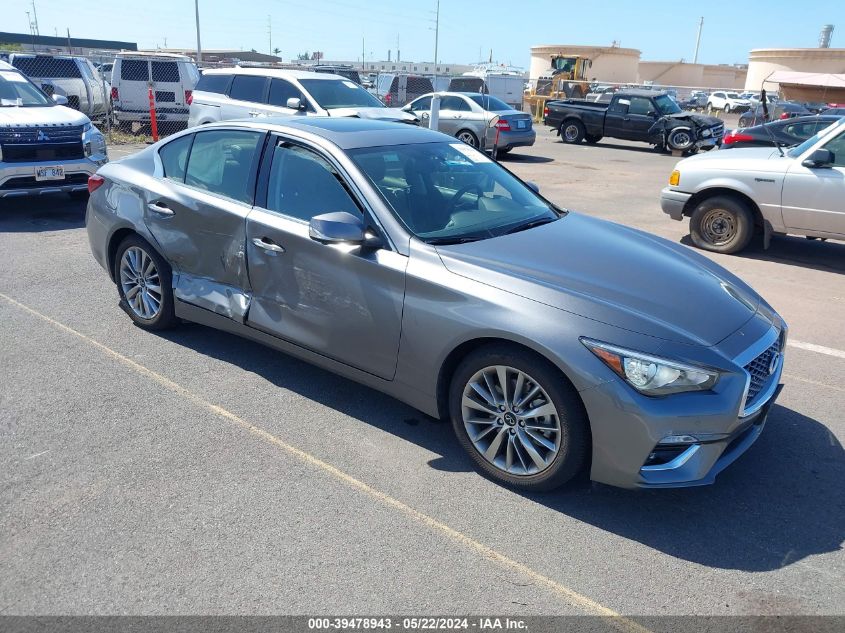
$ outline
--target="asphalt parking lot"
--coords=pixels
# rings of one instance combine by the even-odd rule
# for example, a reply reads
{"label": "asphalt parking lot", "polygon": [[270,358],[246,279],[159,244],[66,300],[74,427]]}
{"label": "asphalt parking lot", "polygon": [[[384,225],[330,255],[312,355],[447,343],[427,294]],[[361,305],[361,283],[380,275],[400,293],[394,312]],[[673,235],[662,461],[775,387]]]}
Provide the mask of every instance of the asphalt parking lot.
{"label": "asphalt parking lot", "polygon": [[[763,294],[791,325],[783,392],[758,443],[710,487],[640,493],[581,483],[552,494],[530,496],[509,491],[478,476],[452,437],[451,428],[380,394],[252,343],[193,324],[159,335],[138,330],[118,307],[116,290],[89,253],[82,204],[60,197],[0,204],[0,614],[342,614],[456,613],[539,614],[843,614],[845,602],[845,451],[845,350],[845,244],[784,237],[739,256],[712,256]],[[509,169],[541,186],[543,195],[566,207],[684,242],[688,228],[661,213],[658,196],[676,160],[641,145],[611,141],[594,146],[566,146],[540,127],[537,144],[502,160]]]}

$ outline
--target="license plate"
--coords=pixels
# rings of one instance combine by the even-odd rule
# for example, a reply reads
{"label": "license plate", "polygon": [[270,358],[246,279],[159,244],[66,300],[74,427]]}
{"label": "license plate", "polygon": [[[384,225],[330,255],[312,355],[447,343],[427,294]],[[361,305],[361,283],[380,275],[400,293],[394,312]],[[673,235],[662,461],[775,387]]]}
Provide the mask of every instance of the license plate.
{"label": "license plate", "polygon": [[519,129],[523,129],[526,127],[527,123],[527,122],[523,120],[519,120],[517,123],[517,128]]}
{"label": "license plate", "polygon": [[64,166],[47,166],[45,167],[40,167],[36,168],[35,177],[36,181],[55,180],[65,180]]}

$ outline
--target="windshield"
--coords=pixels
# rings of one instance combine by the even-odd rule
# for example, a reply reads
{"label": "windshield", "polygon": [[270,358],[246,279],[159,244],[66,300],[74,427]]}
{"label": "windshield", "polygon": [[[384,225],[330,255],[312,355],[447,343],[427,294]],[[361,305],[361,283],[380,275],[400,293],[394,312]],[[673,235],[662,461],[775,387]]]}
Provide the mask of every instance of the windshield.
{"label": "windshield", "polygon": [[832,128],[840,126],[843,122],[837,121],[819,131],[819,132],[802,143],[794,147],[787,152],[787,155],[792,158],[797,158],[799,157],[831,132]]}
{"label": "windshield", "polygon": [[738,99],[740,98],[738,94],[736,93],[727,93],[727,97],[733,99]]}
{"label": "windshield", "polygon": [[299,81],[321,107],[328,110],[340,108],[359,107],[384,107],[384,104],[359,85],[350,80],[332,79],[304,79]]}
{"label": "windshield", "polygon": [[479,151],[460,142],[430,143],[363,148],[349,151],[352,159],[376,187],[399,220],[417,237],[430,243],[457,243],[493,237],[557,219],[560,213],[513,175]]}
{"label": "windshield", "polygon": [[54,104],[44,93],[20,73],[13,71],[0,71],[0,107],[37,107],[50,106]]}
{"label": "windshield", "polygon": [[682,111],[682,110],[674,100],[669,95],[659,95],[654,98],[655,104],[661,114],[666,115],[678,113]]}
{"label": "windshield", "polygon": [[499,99],[498,98],[480,94],[478,95],[471,95],[469,98],[477,104],[487,111],[491,111],[495,112],[500,111],[508,111],[513,110],[513,108]]}

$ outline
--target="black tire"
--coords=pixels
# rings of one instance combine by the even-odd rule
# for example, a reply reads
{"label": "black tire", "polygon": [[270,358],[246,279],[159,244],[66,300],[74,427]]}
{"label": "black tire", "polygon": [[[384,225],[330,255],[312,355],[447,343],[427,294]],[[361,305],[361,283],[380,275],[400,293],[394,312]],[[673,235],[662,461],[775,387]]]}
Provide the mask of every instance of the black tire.
{"label": "black tire", "polygon": [[695,139],[692,131],[687,128],[677,128],[669,131],[666,137],[666,143],[670,150],[685,152],[690,150],[695,145]]}
{"label": "black tire", "polygon": [[[449,390],[449,411],[454,431],[460,444],[467,452],[477,470],[485,476],[507,486],[524,491],[546,491],[562,486],[583,471],[588,461],[590,449],[590,434],[587,414],[577,393],[565,377],[546,360],[522,348],[502,344],[482,347],[467,355],[456,369]],[[494,366],[506,366],[525,373],[540,386],[554,406],[560,425],[560,440],[557,452],[544,469],[532,474],[512,474],[488,461],[473,443],[463,420],[463,395],[471,379],[481,370]],[[507,426],[498,421],[504,441],[509,441],[508,434],[516,438],[528,431],[518,429],[512,414]],[[519,427],[525,428],[520,420]]]}
{"label": "black tire", "polygon": [[700,202],[693,212],[690,221],[690,233],[692,241],[697,247],[717,253],[730,254],[740,252],[749,245],[754,233],[754,220],[752,212],[744,201],[728,196],[715,196]]}
{"label": "black tire", "polygon": [[589,144],[596,144],[602,140],[603,136],[599,135],[595,135],[585,134],[585,138],[584,136],[585,141]]}
{"label": "black tire", "polygon": [[730,104],[725,104],[724,111],[725,114],[729,114],[731,112],[731,108]]}
{"label": "black tire", "polygon": [[575,119],[570,119],[562,122],[559,131],[561,140],[565,143],[570,144],[579,144],[585,138],[586,130],[582,122]]}
{"label": "black tire", "polygon": [[[169,265],[148,242],[135,233],[125,238],[118,246],[113,264],[114,276],[120,298],[121,307],[139,327],[152,331],[164,330],[175,326],[179,322],[174,312],[174,301],[172,287],[172,272]],[[127,298],[121,267],[124,256],[129,249],[138,249],[148,256],[153,262],[157,276],[159,292],[159,308],[156,313],[146,318],[139,313],[138,309],[132,306]],[[144,291],[150,294],[154,292],[144,285]]]}
{"label": "black tire", "polygon": [[472,147],[479,148],[479,141],[477,136],[470,130],[466,129],[462,129],[455,134],[455,137],[459,140]]}

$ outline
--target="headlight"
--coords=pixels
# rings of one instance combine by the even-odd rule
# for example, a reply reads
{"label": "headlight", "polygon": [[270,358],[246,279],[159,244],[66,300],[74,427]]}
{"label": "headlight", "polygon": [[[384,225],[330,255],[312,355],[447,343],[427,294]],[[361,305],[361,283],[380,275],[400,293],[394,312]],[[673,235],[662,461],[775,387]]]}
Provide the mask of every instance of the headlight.
{"label": "headlight", "polygon": [[711,136],[712,134],[712,130],[708,128],[702,131],[702,136],[706,138]]}
{"label": "headlight", "polygon": [[651,396],[665,395],[674,393],[709,390],[715,385],[719,377],[719,373],[712,369],[688,365],[620,348],[590,339],[582,338],[581,342],[612,370],[634,388],[644,394]]}
{"label": "headlight", "polygon": [[83,134],[84,134],[92,130],[93,126],[93,125],[90,121],[84,125],[82,130]]}

